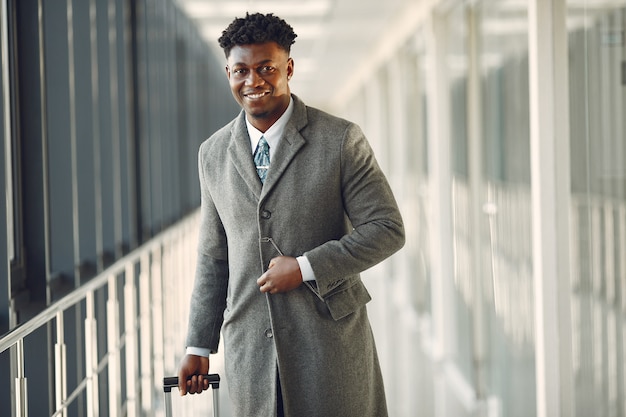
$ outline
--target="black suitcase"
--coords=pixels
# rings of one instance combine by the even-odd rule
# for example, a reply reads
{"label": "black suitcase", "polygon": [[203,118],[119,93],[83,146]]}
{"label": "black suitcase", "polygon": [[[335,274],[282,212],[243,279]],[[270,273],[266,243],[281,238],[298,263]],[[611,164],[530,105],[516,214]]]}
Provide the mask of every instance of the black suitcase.
{"label": "black suitcase", "polygon": [[[175,377],[165,377],[163,380],[163,386],[165,401],[165,405],[166,417],[172,417],[171,389],[174,387],[178,388],[178,377],[174,376]],[[208,380],[209,384],[211,387],[213,395],[213,417],[219,417],[219,397],[218,393],[220,378],[218,374],[209,374],[207,375],[203,375],[204,379]]]}

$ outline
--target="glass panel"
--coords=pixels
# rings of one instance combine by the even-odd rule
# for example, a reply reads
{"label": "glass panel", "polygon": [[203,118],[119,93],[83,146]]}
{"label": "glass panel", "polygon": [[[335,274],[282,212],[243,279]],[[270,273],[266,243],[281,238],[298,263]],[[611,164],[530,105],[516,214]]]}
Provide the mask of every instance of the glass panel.
{"label": "glass panel", "polygon": [[406,66],[403,72],[407,75],[405,80],[406,84],[405,93],[402,97],[407,116],[403,118],[406,124],[405,132],[409,133],[403,144],[405,158],[409,159],[405,162],[406,172],[402,174],[406,180],[407,212],[404,216],[407,240],[407,245],[410,249],[409,261],[410,265],[409,270],[414,271],[415,275],[408,283],[413,287],[408,289],[411,296],[411,301],[415,310],[421,314],[430,314],[431,310],[430,266],[428,204],[428,150],[427,146],[428,136],[428,127],[426,69],[426,49],[422,31],[418,32],[400,52]]}
{"label": "glass panel", "polygon": [[48,216],[49,238],[48,245],[50,254],[48,275],[48,302],[55,300],[74,285],[74,244],[73,201],[72,142],[70,104],[70,90],[68,46],[69,33],[67,9],[63,7],[55,7],[47,3],[43,8],[43,19],[45,64],[45,78],[44,82],[46,135],[44,148],[47,171],[43,173],[43,182],[47,184],[47,194],[49,210]]}
{"label": "glass panel", "polygon": [[467,383],[473,385],[474,378],[473,353],[473,328],[472,319],[474,279],[471,264],[472,242],[470,208],[468,181],[469,169],[468,165],[467,108],[468,59],[467,44],[468,30],[466,18],[467,6],[461,5],[453,9],[448,18],[447,56],[446,60],[450,93],[450,107],[451,157],[453,180],[452,192],[453,212],[454,278],[455,291],[453,295],[456,332],[455,361]]}
{"label": "glass panel", "polygon": [[79,247],[80,279],[84,280],[94,274],[96,270],[97,248],[96,237],[96,194],[94,164],[95,155],[94,144],[97,136],[94,131],[98,119],[94,115],[94,108],[92,104],[97,93],[92,90],[92,81],[97,75],[97,71],[92,71],[92,52],[90,10],[90,2],[74,0],[72,10],[72,21],[71,32],[73,60],[72,74],[74,107],[75,116],[74,120],[76,169],[78,175],[76,179],[76,191],[80,197],[77,201],[77,219],[78,228],[76,236]]}
{"label": "glass panel", "polygon": [[530,152],[529,116],[528,33],[527,0],[506,1],[484,0],[477,6],[477,14],[479,33],[479,67],[481,87],[482,173],[486,185],[482,204],[483,214],[481,236],[483,277],[481,282],[487,357],[484,372],[486,395],[497,398],[503,416],[531,416],[536,414],[532,259],[531,236]]}
{"label": "glass panel", "polygon": [[468,54],[467,48],[468,30],[466,20],[466,6],[458,6],[451,12],[448,23],[447,64],[450,85],[451,121],[452,170],[455,177],[460,180],[468,179],[468,155],[467,118],[468,111],[467,102]]}
{"label": "glass panel", "polygon": [[625,328],[626,286],[626,146],[624,124],[626,89],[626,1],[600,2],[568,1],[569,56],[572,218],[572,319],[574,394],[576,416],[626,416]]}
{"label": "glass panel", "polygon": [[529,81],[528,75],[527,26],[527,0],[507,1],[484,0],[479,7],[481,35],[480,41],[481,49],[480,66],[482,85],[483,118],[482,116],[484,173],[488,181],[515,183],[530,185]]}
{"label": "glass panel", "polygon": [[[20,251],[11,276],[11,294],[20,323],[26,320],[31,313],[22,300],[42,306],[47,302],[46,275],[46,228],[45,221],[47,204],[44,200],[44,158],[42,134],[45,125],[42,105],[44,84],[39,72],[43,45],[40,45],[39,37],[44,18],[41,20],[37,0],[25,0],[13,3],[15,16],[15,43],[14,58],[19,68],[19,83],[13,83],[14,91],[18,98],[15,110],[18,116],[15,120],[15,130],[20,133],[13,144],[13,174],[15,178],[13,191],[14,207],[14,223],[16,242],[15,248]],[[15,273],[15,267],[20,269],[19,273]]]}
{"label": "glass panel", "polygon": [[111,264],[115,259],[115,238],[116,212],[115,202],[116,198],[113,179],[116,174],[113,163],[115,156],[114,147],[119,139],[115,127],[117,121],[114,111],[118,105],[113,87],[115,83],[111,66],[115,56],[115,50],[110,38],[115,36],[109,11],[113,14],[115,10],[110,4],[112,0],[98,0],[95,4],[95,19],[94,24],[95,37],[91,46],[94,52],[93,63],[93,71],[97,78],[93,88],[96,96],[94,117],[97,123],[97,130],[94,134],[97,138],[94,144],[96,152],[95,163],[95,172],[98,197],[97,207],[98,213],[97,225],[99,244],[99,263],[105,267]]}

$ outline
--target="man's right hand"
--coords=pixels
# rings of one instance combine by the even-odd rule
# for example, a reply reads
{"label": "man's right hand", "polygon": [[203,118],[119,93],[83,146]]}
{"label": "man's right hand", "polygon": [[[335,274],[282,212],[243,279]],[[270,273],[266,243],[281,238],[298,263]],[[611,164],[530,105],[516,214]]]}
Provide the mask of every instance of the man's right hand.
{"label": "man's right hand", "polygon": [[200,376],[203,375],[208,374],[209,366],[209,358],[195,355],[188,354],[183,357],[179,366],[178,376],[179,380],[179,391],[182,397],[188,393],[192,394],[199,393],[208,389],[209,385],[208,381]]}

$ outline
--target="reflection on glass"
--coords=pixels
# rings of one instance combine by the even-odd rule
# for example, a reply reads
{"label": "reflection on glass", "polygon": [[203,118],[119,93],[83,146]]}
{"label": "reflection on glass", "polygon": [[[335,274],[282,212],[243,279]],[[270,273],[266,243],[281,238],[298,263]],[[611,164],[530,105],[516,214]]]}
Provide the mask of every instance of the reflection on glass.
{"label": "reflection on glass", "polygon": [[626,321],[624,315],[626,303],[626,133],[624,128],[626,91],[626,1],[573,1],[568,2],[570,102],[572,222],[572,252],[571,263],[574,394],[576,416],[626,416]]}
{"label": "reflection on glass", "polygon": [[[457,291],[456,304],[457,363],[464,375],[483,395],[498,398],[502,415],[526,416],[535,414],[535,396],[532,258],[530,228],[530,158],[528,93],[527,8],[526,2],[483,1],[477,5],[475,18],[465,7],[457,7],[449,17],[448,68],[450,72],[451,97],[453,186],[454,280]],[[483,210],[479,232],[474,232],[472,222],[472,183],[469,170],[468,116],[473,109],[468,108],[468,23],[474,17],[478,31],[478,57],[481,87],[480,132],[479,138],[482,157],[480,206]],[[474,259],[476,241],[479,245],[480,260]],[[486,352],[474,351],[481,345],[486,347]],[[482,271],[482,277],[473,276],[476,270]],[[480,314],[481,326],[476,321],[475,314]],[[482,263],[477,270],[472,266],[475,262]]]}
{"label": "reflection on glass", "polygon": [[407,244],[414,255],[410,257],[410,270],[414,271],[414,279],[409,280],[411,301],[416,311],[422,314],[430,314],[431,306],[429,235],[428,190],[427,131],[428,133],[427,116],[426,70],[425,63],[427,58],[422,34],[419,30],[406,44],[401,51],[403,69],[401,73],[406,75],[404,81],[407,93],[400,99],[404,100],[402,108],[406,109],[407,115],[404,119],[406,124],[405,131],[409,133],[404,145],[406,161],[405,165],[406,169],[404,173],[407,201],[407,213],[411,213],[404,217],[407,234]]}
{"label": "reflection on glass", "polygon": [[450,129],[451,162],[453,179],[452,194],[454,283],[456,291],[452,296],[455,321],[456,345],[454,349],[455,355],[454,359],[465,380],[472,385],[475,380],[474,351],[474,337],[481,337],[475,333],[472,318],[475,305],[473,297],[476,279],[472,274],[472,228],[470,211],[471,207],[468,182],[469,170],[468,161],[467,102],[468,64],[468,52],[467,47],[468,27],[466,19],[466,6],[460,3],[447,17],[446,67],[449,86],[450,118],[451,122]]}

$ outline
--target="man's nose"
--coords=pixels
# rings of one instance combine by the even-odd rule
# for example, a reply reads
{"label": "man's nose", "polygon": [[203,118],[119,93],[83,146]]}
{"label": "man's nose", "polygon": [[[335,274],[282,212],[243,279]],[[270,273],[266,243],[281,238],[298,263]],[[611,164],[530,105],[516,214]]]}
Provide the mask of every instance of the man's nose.
{"label": "man's nose", "polygon": [[264,83],[264,79],[259,75],[257,71],[251,70],[253,71],[249,71],[248,75],[246,78],[245,82],[247,86],[251,86],[260,85]]}

